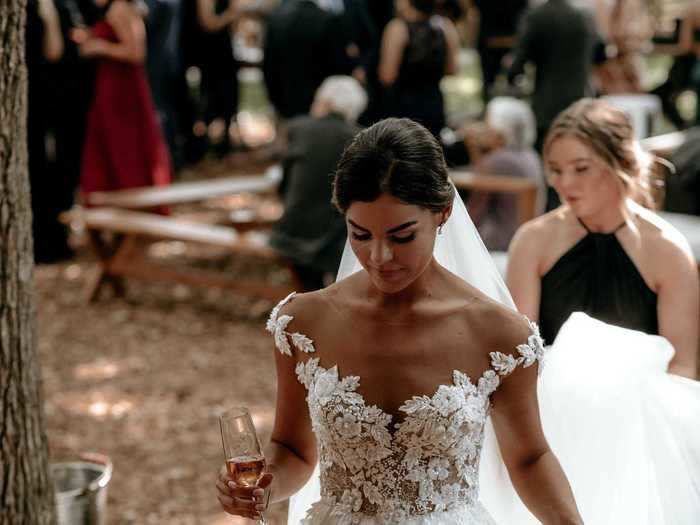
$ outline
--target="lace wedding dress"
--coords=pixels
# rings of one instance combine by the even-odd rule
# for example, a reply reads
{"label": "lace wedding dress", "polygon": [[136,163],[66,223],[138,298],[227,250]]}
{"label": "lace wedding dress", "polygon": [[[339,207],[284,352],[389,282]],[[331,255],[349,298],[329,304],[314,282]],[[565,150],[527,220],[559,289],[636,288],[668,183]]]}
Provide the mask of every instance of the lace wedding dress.
{"label": "lace wedding dress", "polygon": [[[357,390],[362,378],[355,376],[342,376],[337,367],[323,368],[316,356],[297,363],[296,375],[308,392],[307,399],[313,430],[316,435],[319,451],[321,498],[311,506],[301,522],[308,525],[392,525],[491,525],[496,523],[479,499],[479,461],[484,440],[491,395],[498,387],[501,379],[519,366],[528,367],[543,358],[543,345],[536,325],[530,323],[532,333],[528,340],[509,353],[491,352],[491,366],[476,382],[460,371],[454,370],[452,384],[439,386],[433,396],[415,396],[399,408],[406,417],[399,423],[377,406],[368,406]],[[314,342],[304,334],[286,331],[294,317],[279,314],[281,308],[295,297],[292,293],[272,311],[267,328],[273,335],[278,351],[292,357],[292,346],[300,354],[315,354]]]}

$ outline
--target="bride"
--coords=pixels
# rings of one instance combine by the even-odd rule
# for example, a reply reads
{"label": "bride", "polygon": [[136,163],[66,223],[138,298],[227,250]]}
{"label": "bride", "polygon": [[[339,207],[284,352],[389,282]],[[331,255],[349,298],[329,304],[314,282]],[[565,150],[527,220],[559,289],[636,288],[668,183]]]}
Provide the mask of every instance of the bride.
{"label": "bride", "polygon": [[[386,119],[360,133],[343,154],[335,177],[334,200],[347,221],[349,246],[337,283],[319,292],[290,295],[273,310],[267,325],[275,341],[278,390],[274,430],[265,454],[270,469],[257,487],[237,486],[223,468],[217,481],[218,499],[226,512],[255,519],[264,508],[262,487],[270,487],[273,501],[283,500],[298,492],[320,464],[320,497],[300,521],[306,524],[491,524],[512,495],[509,480],[531,513],[544,524],[583,524],[567,480],[541,429],[536,387],[543,347],[536,326],[514,311],[513,304],[449,179],[441,148],[426,128],[406,119]],[[500,491],[497,508],[489,508],[480,501],[480,484],[486,469],[490,472],[489,491]],[[508,476],[497,470],[505,464]]]}

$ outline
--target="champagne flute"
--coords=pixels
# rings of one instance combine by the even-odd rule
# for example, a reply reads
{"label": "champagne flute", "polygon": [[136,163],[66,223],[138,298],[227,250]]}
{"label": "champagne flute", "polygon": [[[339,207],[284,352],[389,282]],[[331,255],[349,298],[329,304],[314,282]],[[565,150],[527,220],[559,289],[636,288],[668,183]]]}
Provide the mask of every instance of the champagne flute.
{"label": "champagne flute", "polygon": [[[248,409],[244,407],[236,407],[225,411],[219,418],[223,449],[228,473],[237,484],[245,486],[255,486],[264,474],[266,463],[254,425]],[[262,525],[268,525],[262,513],[258,523]]]}

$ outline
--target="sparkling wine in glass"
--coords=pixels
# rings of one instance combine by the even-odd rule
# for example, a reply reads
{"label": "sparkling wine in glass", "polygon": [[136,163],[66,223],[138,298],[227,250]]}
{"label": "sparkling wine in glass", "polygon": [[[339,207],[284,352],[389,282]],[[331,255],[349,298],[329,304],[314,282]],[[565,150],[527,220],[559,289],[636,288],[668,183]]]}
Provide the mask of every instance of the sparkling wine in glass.
{"label": "sparkling wine in glass", "polygon": [[[237,484],[245,486],[255,486],[264,474],[266,463],[254,425],[248,409],[244,407],[235,407],[224,412],[219,418],[224,454],[228,472]],[[262,516],[258,523],[265,525],[267,523]]]}

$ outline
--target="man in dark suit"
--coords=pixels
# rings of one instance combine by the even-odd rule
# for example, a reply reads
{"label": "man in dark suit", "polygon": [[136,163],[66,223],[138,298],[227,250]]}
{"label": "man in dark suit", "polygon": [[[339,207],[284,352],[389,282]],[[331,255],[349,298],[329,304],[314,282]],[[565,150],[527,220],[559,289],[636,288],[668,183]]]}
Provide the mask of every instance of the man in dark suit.
{"label": "man in dark suit", "polygon": [[337,29],[337,15],[320,7],[314,0],[287,0],[274,11],[268,20],[264,45],[263,73],[269,98],[279,116],[286,119],[308,113],[316,90],[325,78],[337,72],[344,62],[343,50],[339,48],[337,36],[333,34]]}
{"label": "man in dark suit", "polygon": [[479,54],[482,77],[482,98],[485,105],[492,97],[493,86],[501,69],[503,59],[510,50],[506,43],[512,39],[517,30],[519,21],[529,5],[527,0],[470,0],[471,7],[478,11],[479,23],[478,34],[476,40],[476,48]]}
{"label": "man in dark suit", "polygon": [[508,73],[509,82],[514,82],[517,76],[523,73],[525,64],[529,62],[535,65],[536,69],[534,92],[532,96],[532,106],[536,117],[538,130],[537,149],[540,149],[545,133],[556,116],[576,100],[593,94],[591,83],[591,76],[594,59],[594,51],[600,40],[594,21],[589,12],[575,6],[568,0],[548,0],[547,2],[525,13],[518,36],[512,64]]}
{"label": "man in dark suit", "polygon": [[284,173],[281,189],[284,208],[284,214],[273,227],[269,242],[272,247],[293,261],[298,274],[306,290],[323,288],[327,276],[334,277],[337,271],[346,237],[345,221],[331,203],[332,189],[332,175],[344,149],[358,131],[355,121],[367,103],[366,93],[356,80],[348,76],[332,76],[325,80],[317,91],[310,116],[297,117],[287,123],[287,152],[283,163]]}

